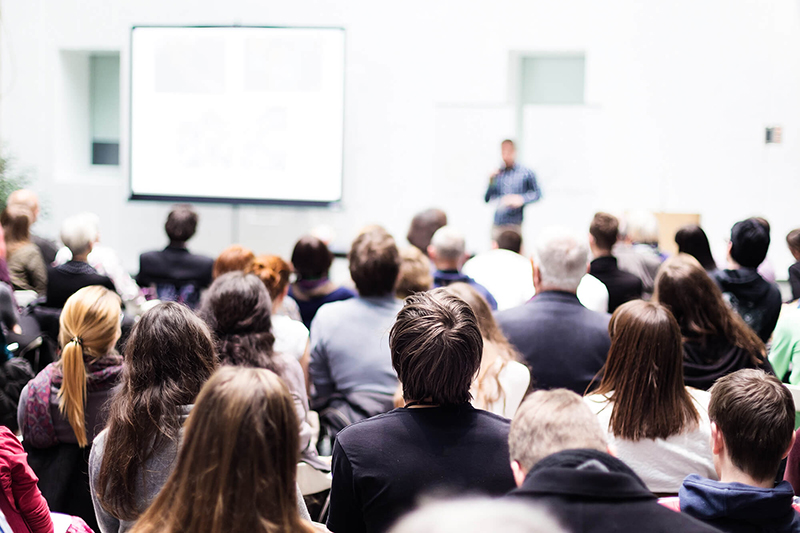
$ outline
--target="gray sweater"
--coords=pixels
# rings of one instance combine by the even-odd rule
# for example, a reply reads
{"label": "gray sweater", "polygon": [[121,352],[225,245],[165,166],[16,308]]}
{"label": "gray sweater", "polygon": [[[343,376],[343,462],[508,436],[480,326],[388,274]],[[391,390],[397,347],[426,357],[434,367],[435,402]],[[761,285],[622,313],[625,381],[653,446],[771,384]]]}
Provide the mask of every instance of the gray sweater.
{"label": "gray sweater", "polygon": [[[146,476],[139,475],[136,488],[136,497],[140,509],[145,509],[150,505],[166,482],[176,463],[179,443],[169,443],[150,457],[145,466]],[[95,438],[89,460],[89,472],[92,500],[101,533],[120,533],[130,531],[136,522],[117,519],[104,509],[97,497],[96,484],[103,457],[105,441],[109,430],[105,429]],[[310,521],[310,516],[298,486],[297,495],[300,517]],[[187,418],[193,406],[184,406],[183,421]]]}

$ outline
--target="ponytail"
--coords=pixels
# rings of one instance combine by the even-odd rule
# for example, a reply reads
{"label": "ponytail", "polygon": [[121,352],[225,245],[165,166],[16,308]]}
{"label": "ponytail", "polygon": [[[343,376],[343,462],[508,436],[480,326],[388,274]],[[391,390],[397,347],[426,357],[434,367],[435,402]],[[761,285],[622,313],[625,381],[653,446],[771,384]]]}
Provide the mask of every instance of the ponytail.
{"label": "ponytail", "polygon": [[78,443],[81,448],[88,446],[85,425],[86,381],[86,371],[83,356],[82,340],[75,336],[62,348],[61,360],[63,379],[58,395],[60,413],[66,416],[75,434]]}

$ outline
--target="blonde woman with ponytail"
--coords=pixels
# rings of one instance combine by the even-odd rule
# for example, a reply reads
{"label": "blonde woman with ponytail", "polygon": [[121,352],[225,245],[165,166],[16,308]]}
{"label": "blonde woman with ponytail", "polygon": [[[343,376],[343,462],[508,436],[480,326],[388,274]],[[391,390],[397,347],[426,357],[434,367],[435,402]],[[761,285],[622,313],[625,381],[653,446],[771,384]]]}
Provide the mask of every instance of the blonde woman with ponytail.
{"label": "blonde woman with ponytail", "polygon": [[104,405],[110,397],[111,389],[116,385],[122,369],[122,357],[115,352],[114,348],[121,335],[121,302],[118,295],[101,286],[90,286],[79,290],[67,300],[60,317],[59,343],[61,347],[60,359],[46,367],[22,391],[18,411],[19,425],[26,444],[38,448],[48,448],[61,444],[76,444],[81,448],[87,448],[105,425]]}

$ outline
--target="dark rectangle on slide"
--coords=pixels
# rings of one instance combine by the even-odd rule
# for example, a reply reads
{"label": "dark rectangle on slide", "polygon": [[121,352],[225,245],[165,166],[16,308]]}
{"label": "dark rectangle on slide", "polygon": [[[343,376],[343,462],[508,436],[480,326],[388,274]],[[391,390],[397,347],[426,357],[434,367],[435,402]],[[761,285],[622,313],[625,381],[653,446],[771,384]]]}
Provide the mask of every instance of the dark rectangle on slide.
{"label": "dark rectangle on slide", "polygon": [[97,165],[119,165],[119,143],[113,143],[93,142],[92,147],[92,164]]}

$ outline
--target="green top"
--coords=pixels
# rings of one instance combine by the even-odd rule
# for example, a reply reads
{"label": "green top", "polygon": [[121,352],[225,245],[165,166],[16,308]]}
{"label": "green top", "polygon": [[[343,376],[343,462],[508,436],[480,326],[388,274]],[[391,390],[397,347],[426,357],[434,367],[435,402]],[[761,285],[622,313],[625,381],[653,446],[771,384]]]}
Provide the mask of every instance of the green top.
{"label": "green top", "polygon": [[791,364],[792,369],[788,382],[792,385],[800,385],[800,310],[796,302],[784,306],[773,334],[772,343],[769,359],[777,376],[783,380]]}

